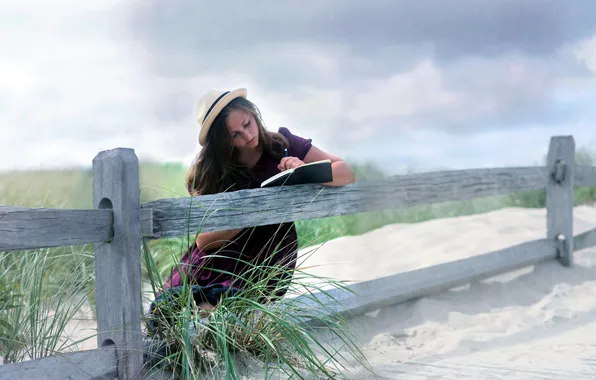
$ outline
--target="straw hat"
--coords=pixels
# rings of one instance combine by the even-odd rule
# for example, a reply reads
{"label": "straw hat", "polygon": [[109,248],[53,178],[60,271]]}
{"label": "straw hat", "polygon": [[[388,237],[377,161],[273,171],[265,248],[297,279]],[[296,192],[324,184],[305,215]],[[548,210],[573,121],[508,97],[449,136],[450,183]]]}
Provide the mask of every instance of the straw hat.
{"label": "straw hat", "polygon": [[247,90],[244,88],[240,88],[230,91],[226,91],[212,90],[202,96],[198,102],[197,111],[197,121],[200,126],[199,143],[201,146],[205,143],[208,132],[211,125],[217,116],[221,111],[229,102],[238,97],[247,97]]}

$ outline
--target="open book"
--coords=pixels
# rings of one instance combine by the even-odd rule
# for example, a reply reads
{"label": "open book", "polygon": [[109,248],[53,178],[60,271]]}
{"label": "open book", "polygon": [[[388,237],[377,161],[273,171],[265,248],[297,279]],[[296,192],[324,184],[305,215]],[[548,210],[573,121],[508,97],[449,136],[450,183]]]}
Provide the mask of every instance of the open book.
{"label": "open book", "polygon": [[324,183],[333,181],[331,161],[328,159],[310,163],[291,169],[283,171],[273,176],[261,183],[261,187],[283,186],[292,185],[318,183]]}

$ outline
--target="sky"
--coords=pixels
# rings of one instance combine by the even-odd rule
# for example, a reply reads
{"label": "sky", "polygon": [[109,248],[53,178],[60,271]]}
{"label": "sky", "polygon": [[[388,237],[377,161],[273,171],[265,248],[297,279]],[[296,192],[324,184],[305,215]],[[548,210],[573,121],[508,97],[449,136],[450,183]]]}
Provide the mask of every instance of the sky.
{"label": "sky", "polygon": [[573,135],[578,146],[596,151],[596,49],[596,2],[581,0],[458,0],[440,1],[361,0],[209,1],[197,0],[141,1],[89,0],[82,2],[59,0],[48,2],[26,0],[0,3],[0,159],[0,170],[88,166],[99,151],[119,147],[133,147],[140,160],[190,164],[197,152],[196,100],[207,90],[247,87],[249,98],[261,109],[267,129],[274,131],[283,126],[330,153],[358,162],[373,162],[389,173],[412,170],[541,165],[552,135]]}

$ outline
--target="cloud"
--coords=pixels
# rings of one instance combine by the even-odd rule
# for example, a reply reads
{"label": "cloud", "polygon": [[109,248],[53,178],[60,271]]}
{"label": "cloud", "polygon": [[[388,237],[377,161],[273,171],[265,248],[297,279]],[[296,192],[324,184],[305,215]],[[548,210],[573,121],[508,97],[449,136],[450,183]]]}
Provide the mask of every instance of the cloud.
{"label": "cloud", "polygon": [[577,44],[574,51],[578,60],[586,66],[592,72],[596,73],[596,35],[584,40]]}
{"label": "cloud", "polygon": [[430,60],[421,61],[411,72],[393,74],[388,78],[374,80],[362,85],[367,89],[363,92],[354,93],[353,107],[348,113],[350,120],[356,123],[360,123],[379,118],[400,118],[430,112],[445,110],[458,106],[463,100],[457,93],[446,88],[443,82],[442,74]]}
{"label": "cloud", "polygon": [[[428,0],[415,2],[381,0],[367,3],[349,0],[323,2],[301,1],[247,3],[238,1],[222,3],[182,0],[165,3],[152,0],[132,7],[130,11],[130,37],[143,46],[147,59],[143,63],[161,77],[187,77],[244,73],[275,97],[289,92],[296,98],[309,96],[313,99],[335,97],[331,113],[341,115],[326,123],[330,128],[342,129],[348,124],[354,128],[363,123],[391,122],[399,128],[409,124],[417,127],[462,131],[480,128],[516,127],[521,124],[538,121],[563,122],[570,117],[569,111],[558,106],[554,99],[569,79],[588,81],[587,74],[570,47],[593,31],[596,20],[596,5],[581,1],[572,7],[556,1],[466,1],[436,2]],[[313,102],[304,106],[302,115],[329,109],[327,100],[319,105]],[[301,114],[291,113],[300,126],[303,122]],[[284,106],[294,109],[296,102]],[[318,91],[326,95],[313,95]]]}
{"label": "cloud", "polygon": [[117,29],[118,10],[119,3],[115,1],[90,2],[75,5],[65,1],[52,2],[51,6],[44,7],[35,1],[3,4],[0,10],[9,22],[3,26],[7,32],[0,35],[0,46],[3,52],[0,60],[0,99],[0,125],[2,136],[0,140],[0,169],[47,167],[90,164],[97,151],[134,143],[136,135],[143,133],[143,124],[148,122],[146,106],[148,101],[139,84],[137,70],[130,62],[126,45],[116,43],[112,35]]}
{"label": "cloud", "polygon": [[[596,141],[596,129],[590,124],[596,115],[591,106],[596,99],[595,47],[596,4],[578,1],[573,6],[555,0],[453,1],[448,2],[379,0],[370,2],[348,0],[314,1],[207,2],[186,0],[129,2],[93,0],[75,4],[61,0],[45,5],[30,0],[0,5],[6,20],[0,42],[3,53],[0,63],[0,125],[0,169],[77,164],[89,165],[97,151],[122,146],[133,147],[141,159],[190,161],[196,152],[198,127],[194,119],[195,102],[203,92],[212,88],[248,87],[250,99],[259,105],[269,129],[285,126],[336,154],[380,161],[390,159],[431,167],[445,163],[474,166],[482,162],[505,162],[497,155],[498,143],[493,150],[490,139],[530,142],[526,129],[535,134],[534,140],[547,141],[550,134],[572,131],[582,138],[579,145]],[[517,162],[536,160],[539,152],[520,145],[507,147]],[[477,148],[465,150],[465,144],[472,144]]]}
{"label": "cloud", "polygon": [[400,125],[415,125],[422,128],[451,131],[455,133],[496,128],[515,128],[522,124],[542,121],[549,123],[563,121],[570,117],[571,112],[558,104],[557,94],[568,87],[566,81],[572,78],[581,78],[586,86],[594,82],[587,76],[570,73],[558,63],[518,56],[504,56],[491,59],[471,57],[460,62],[439,67],[434,62],[427,60],[422,61],[410,71],[397,73],[391,76],[365,82],[356,93],[349,114],[353,123],[372,122],[390,119]]}
{"label": "cloud", "polygon": [[318,41],[324,46],[347,45],[350,49],[369,56],[371,51],[391,46],[430,45],[437,57],[448,59],[472,55],[494,56],[507,52],[526,52],[533,55],[551,55],[561,44],[584,36],[587,29],[594,27],[594,3],[577,1],[572,5],[555,0],[538,1],[532,0],[475,1],[459,0],[440,2],[432,0],[409,1],[379,0],[372,2],[349,0],[334,0],[322,2],[311,0],[290,0],[282,2],[267,0],[251,3],[238,0],[230,0],[223,3],[198,0],[176,0],[168,2],[150,0],[137,3],[131,16],[133,29],[137,36],[145,40],[150,48],[175,54],[190,51],[207,55],[213,52],[248,50],[258,44],[273,45],[306,41]]}

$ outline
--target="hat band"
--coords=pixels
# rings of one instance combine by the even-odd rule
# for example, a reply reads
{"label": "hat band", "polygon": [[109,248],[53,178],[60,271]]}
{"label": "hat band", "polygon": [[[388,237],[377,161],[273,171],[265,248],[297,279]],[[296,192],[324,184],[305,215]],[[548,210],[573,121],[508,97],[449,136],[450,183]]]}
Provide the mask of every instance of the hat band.
{"label": "hat band", "polygon": [[207,111],[203,119],[202,123],[204,123],[206,119],[212,110],[219,101],[226,95],[231,91],[226,91],[217,98],[212,104]]}

